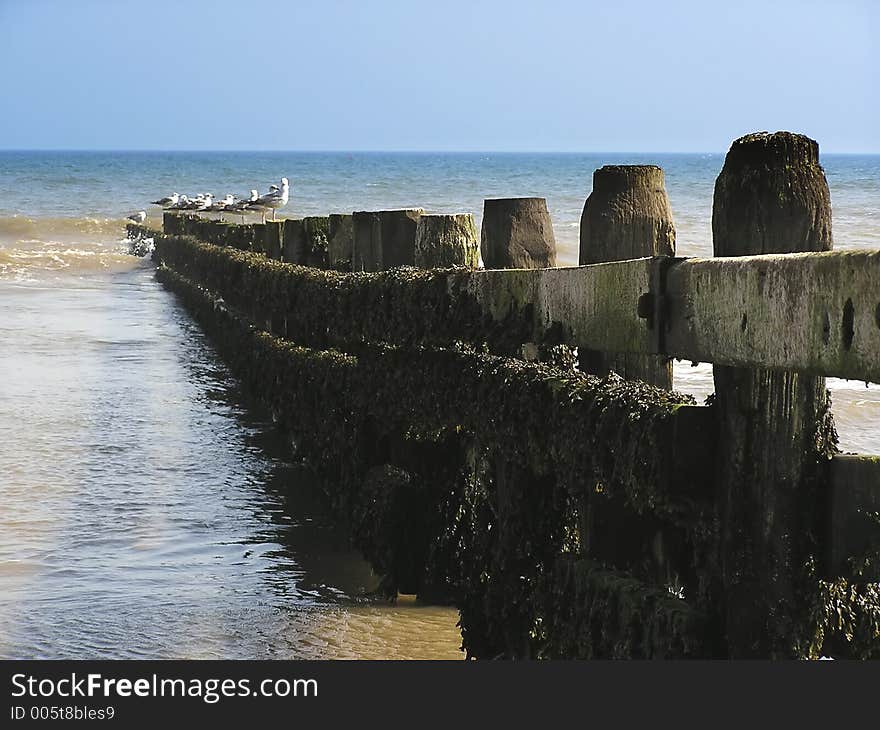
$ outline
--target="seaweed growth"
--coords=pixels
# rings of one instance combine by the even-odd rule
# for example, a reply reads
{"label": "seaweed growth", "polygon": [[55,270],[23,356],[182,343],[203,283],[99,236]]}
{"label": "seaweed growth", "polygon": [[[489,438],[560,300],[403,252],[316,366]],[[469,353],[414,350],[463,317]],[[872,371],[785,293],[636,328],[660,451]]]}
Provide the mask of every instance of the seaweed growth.
{"label": "seaweed growth", "polygon": [[[221,247],[191,237],[153,233],[159,278],[184,300],[248,390],[271,407],[280,428],[289,433],[298,454],[326,475],[329,506],[348,523],[353,542],[385,577],[381,588],[391,597],[401,591],[452,602],[460,610],[463,647],[471,657],[680,657],[723,655],[724,638],[718,615],[719,533],[709,475],[680,469],[669,443],[681,408],[693,404],[692,398],[613,375],[601,378],[578,372],[569,351],[548,336],[535,344],[534,314],[526,303],[509,307],[504,318],[494,321],[468,292],[466,271],[398,269],[369,274],[340,272],[286,264],[255,252],[246,226],[231,226]],[[819,579],[808,561],[798,582],[797,605],[770,619],[780,654],[814,657],[837,636],[852,656],[877,656],[880,634],[877,586]],[[834,451],[833,422],[826,411],[807,456],[817,473]],[[810,506],[804,514],[797,555],[811,557],[819,552],[819,517]],[[616,530],[639,550],[627,555],[590,544],[611,538]],[[645,562],[648,553],[664,554],[664,574]],[[521,360],[526,342],[544,361]],[[812,481],[809,490],[821,491],[821,481]]]}
{"label": "seaweed growth", "polygon": [[[303,348],[260,331],[205,290],[165,267],[159,277],[185,300],[249,390],[266,401],[302,456],[320,468],[334,485],[329,495],[333,508],[350,523],[356,544],[386,575],[385,588],[391,595],[400,589],[450,600],[460,609],[464,645],[471,657],[541,656],[548,639],[544,616],[558,616],[566,597],[552,586],[559,556],[575,556],[580,548],[578,502],[597,481],[637,510],[654,510],[678,521],[698,520],[692,502],[681,497],[660,444],[677,407],[690,399],[640,383],[592,376],[459,348],[396,347],[364,344],[354,353]],[[552,651],[566,653],[562,642],[557,639]],[[609,618],[608,633],[622,624]]]}

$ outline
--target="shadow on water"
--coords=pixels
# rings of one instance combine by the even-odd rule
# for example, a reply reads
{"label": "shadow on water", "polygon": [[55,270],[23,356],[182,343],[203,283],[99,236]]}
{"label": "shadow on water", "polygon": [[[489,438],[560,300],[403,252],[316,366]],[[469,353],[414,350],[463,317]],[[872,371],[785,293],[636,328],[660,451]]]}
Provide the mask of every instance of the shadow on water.
{"label": "shadow on water", "polygon": [[[193,379],[204,383],[203,398],[213,404],[211,410],[220,409],[232,415],[241,429],[244,449],[261,454],[269,466],[254,476],[258,483],[255,487],[266,496],[259,509],[269,521],[265,532],[254,536],[255,543],[278,542],[278,550],[265,553],[265,557],[274,559],[272,569],[278,576],[264,576],[278,595],[289,595],[294,584],[297,592],[332,601],[372,602],[380,577],[351,545],[346,526],[332,516],[320,477],[305,463],[294,461],[287,437],[272,421],[269,413],[262,404],[244,392],[237,381],[224,365],[210,342],[194,323],[187,322],[188,344],[182,355],[182,363]],[[201,358],[190,358],[189,347],[201,349]]]}
{"label": "shadow on water", "polygon": [[0,518],[0,658],[460,658],[456,611],[450,608],[380,602],[368,598],[378,579],[350,545],[344,528],[330,517],[318,482],[308,468],[293,461],[285,441],[262,409],[246,399],[204,336],[173,296],[158,285],[147,265],[127,271],[72,277],[24,285],[0,283],[0,439],[9,447],[0,451],[0,495],[6,508]]}

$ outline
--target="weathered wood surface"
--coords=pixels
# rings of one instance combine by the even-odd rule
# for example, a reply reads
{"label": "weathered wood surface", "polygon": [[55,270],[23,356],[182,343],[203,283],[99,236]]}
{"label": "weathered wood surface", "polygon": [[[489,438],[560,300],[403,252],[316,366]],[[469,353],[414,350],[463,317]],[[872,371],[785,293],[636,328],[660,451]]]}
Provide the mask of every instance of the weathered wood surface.
{"label": "weathered wood surface", "polygon": [[639,317],[639,298],[650,291],[657,260],[645,258],[624,262],[614,262],[574,268],[494,270],[477,271],[469,276],[466,286],[468,291],[496,321],[503,321],[511,311],[530,307],[534,324],[534,342],[542,341],[547,331],[554,327],[561,341],[574,346],[622,352],[655,352],[650,318]]}
{"label": "weathered wood surface", "polygon": [[880,251],[843,251],[835,252],[751,256],[705,259],[676,259],[667,272],[665,326],[663,334],[665,352],[674,357],[726,365],[796,370],[805,373],[880,382]]}
{"label": "weathered wood surface", "polygon": [[556,241],[545,198],[485,199],[481,233],[481,254],[485,267],[495,269],[556,267]]}
{"label": "weathered wood surface", "polygon": [[352,270],[357,271],[375,272],[399,266],[413,266],[415,261],[416,226],[419,218],[424,211],[420,208],[411,209],[378,211],[355,211],[352,218],[353,232],[353,259]]}
{"label": "weathered wood surface", "polygon": [[[606,165],[594,171],[592,191],[585,203],[580,223],[580,264],[590,264],[625,260],[649,256],[673,256],[675,252],[675,232],[670,204],[665,188],[664,170],[654,165]],[[672,389],[673,375],[671,360],[663,356],[585,350],[581,354],[580,363],[587,371],[601,375],[613,370],[625,378],[642,380],[667,389]]]}
{"label": "weathered wood surface", "polygon": [[[716,513],[720,524],[721,604],[729,655],[734,658],[795,657],[794,639],[786,627],[800,622],[798,603],[806,565],[815,557],[824,535],[812,536],[824,507],[819,482],[819,464],[836,450],[836,436],[830,419],[824,378],[798,372],[768,369],[767,362],[756,368],[733,367],[715,362],[714,373],[719,429],[718,475]],[[713,252],[718,257],[831,250],[832,246],[830,197],[816,142],[802,135],[780,132],[747,135],[733,142],[715,185],[713,204]],[[755,306],[771,315],[790,318],[795,308],[774,290],[781,277],[769,277],[759,269]],[[777,326],[762,334],[778,337],[784,351],[790,338]],[[736,262],[728,262],[722,273],[735,280]],[[739,325],[743,336],[750,328],[745,312]],[[802,282],[786,281],[787,293]],[[716,288],[712,296],[722,300],[725,294]]]}
{"label": "weathered wood surface", "polygon": [[[604,351],[660,354],[685,360],[746,367],[763,367],[880,383],[880,250],[710,258],[655,257],[586,266],[549,269],[482,270],[450,276],[450,286],[467,276],[466,287],[477,295],[497,320],[513,309],[534,304],[535,340],[557,322],[565,343]],[[162,233],[132,223],[128,228],[150,237]],[[285,253],[289,247],[288,224],[285,220]],[[229,225],[230,230],[247,227]]]}
{"label": "weathered wood surface", "polygon": [[331,268],[340,270],[351,271],[353,256],[354,239],[353,214],[330,214],[329,219],[328,248],[328,262]]}
{"label": "weathered wood surface", "polygon": [[417,223],[415,246],[415,266],[419,268],[428,268],[460,266],[476,270],[479,263],[479,243],[473,214],[446,214],[444,215],[421,215]]}
{"label": "weathered wood surface", "polygon": [[543,330],[559,321],[565,343],[610,352],[655,353],[686,360],[744,367],[762,367],[880,383],[880,251],[841,251],[833,252],[713,258],[709,259],[658,257],[578,267],[537,270],[493,270],[473,272],[470,285],[498,320],[512,307],[534,302],[537,328]]}
{"label": "weathered wood surface", "polygon": [[[468,274],[467,286],[498,320],[514,308],[534,304],[536,336],[558,322],[566,344],[608,351],[663,355],[688,360],[738,366],[794,370],[811,374],[880,382],[880,250],[712,258],[708,259],[656,257],[593,265],[551,269],[481,270]],[[131,225],[143,235],[161,235],[158,231]],[[288,232],[285,226],[285,251],[289,248]]]}

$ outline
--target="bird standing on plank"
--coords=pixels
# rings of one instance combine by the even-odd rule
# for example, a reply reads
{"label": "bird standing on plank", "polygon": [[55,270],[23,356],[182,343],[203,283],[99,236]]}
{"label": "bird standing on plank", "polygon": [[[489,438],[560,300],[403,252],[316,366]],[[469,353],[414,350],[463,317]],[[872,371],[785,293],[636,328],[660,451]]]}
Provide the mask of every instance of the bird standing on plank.
{"label": "bird standing on plank", "polygon": [[289,182],[287,177],[281,178],[281,185],[280,189],[276,186],[271,186],[270,191],[253,202],[248,205],[248,210],[258,211],[262,213],[262,219],[265,223],[266,211],[272,210],[272,220],[276,221],[275,211],[280,208],[286,206],[289,200]]}
{"label": "bird standing on plank", "polygon": [[167,196],[151,202],[152,205],[157,205],[161,207],[166,209],[177,205],[179,201],[180,197],[177,192],[173,192],[170,196]]}

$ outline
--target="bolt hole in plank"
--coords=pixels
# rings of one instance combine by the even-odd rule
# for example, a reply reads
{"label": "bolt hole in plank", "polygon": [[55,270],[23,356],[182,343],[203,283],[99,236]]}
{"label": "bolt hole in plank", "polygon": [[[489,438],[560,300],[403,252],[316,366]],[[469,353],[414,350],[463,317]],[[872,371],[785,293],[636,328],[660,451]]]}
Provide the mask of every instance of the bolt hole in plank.
{"label": "bolt hole in plank", "polygon": [[823,328],[822,337],[824,345],[828,345],[830,341],[831,326],[829,312],[826,310],[824,314],[823,321]]}
{"label": "bolt hole in plank", "polygon": [[851,349],[854,336],[854,307],[851,299],[847,299],[844,306],[843,313],[842,330],[843,346],[846,351]]}
{"label": "bolt hole in plank", "polygon": [[747,313],[743,313],[741,321],[741,331],[744,332],[746,331],[748,323]]}
{"label": "bolt hole in plank", "polygon": [[878,303],[875,309],[875,323],[877,326],[879,330],[880,328],[880,303]]}

